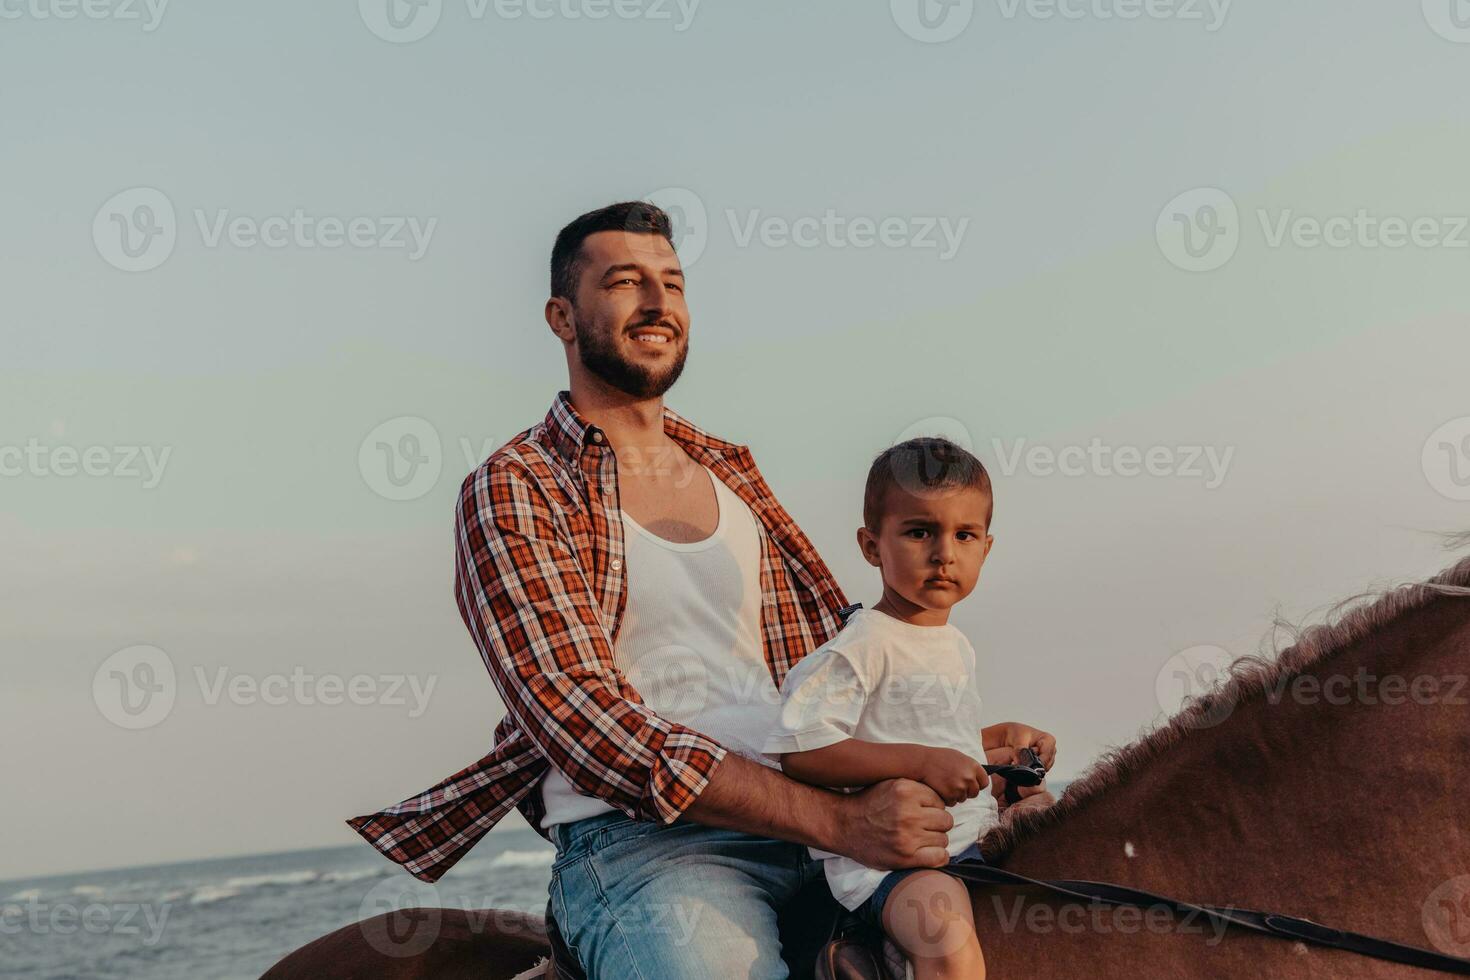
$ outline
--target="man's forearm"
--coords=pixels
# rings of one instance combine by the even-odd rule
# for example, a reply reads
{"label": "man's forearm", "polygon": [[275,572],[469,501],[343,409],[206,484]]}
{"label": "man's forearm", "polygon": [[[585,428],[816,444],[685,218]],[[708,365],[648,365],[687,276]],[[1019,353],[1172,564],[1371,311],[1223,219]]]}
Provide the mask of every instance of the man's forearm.
{"label": "man's forearm", "polygon": [[841,811],[844,801],[840,794],[796,781],[771,768],[729,751],[718,765],[698,798],[685,811],[684,816],[699,823],[831,850],[842,840]]}

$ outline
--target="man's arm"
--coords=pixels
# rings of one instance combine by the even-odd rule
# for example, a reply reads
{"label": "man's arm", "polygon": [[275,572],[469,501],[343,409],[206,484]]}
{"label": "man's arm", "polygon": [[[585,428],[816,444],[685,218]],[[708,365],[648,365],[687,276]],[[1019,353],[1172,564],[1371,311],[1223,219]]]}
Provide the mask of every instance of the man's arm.
{"label": "man's arm", "polygon": [[468,477],[462,489],[456,518],[456,595],[461,614],[512,718],[541,754],[583,794],[600,798],[630,816],[667,823],[677,818],[702,791],[727,751],[714,738],[664,719],[648,708],[612,665],[611,644],[599,603],[549,502],[518,460],[502,460],[482,466]]}
{"label": "man's arm", "polygon": [[948,862],[947,834],[954,822],[936,793],[922,783],[906,779],[888,779],[855,794],[841,794],[795,781],[770,768],[730,752],[716,768],[703,791],[685,812],[686,817],[704,824],[802,844],[841,854],[873,868],[941,867]]}

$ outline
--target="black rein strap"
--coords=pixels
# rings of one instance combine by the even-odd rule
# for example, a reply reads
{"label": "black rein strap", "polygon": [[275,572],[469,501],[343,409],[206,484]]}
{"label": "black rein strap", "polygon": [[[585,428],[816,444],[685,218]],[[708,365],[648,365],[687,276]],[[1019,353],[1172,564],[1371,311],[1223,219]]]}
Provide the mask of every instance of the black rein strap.
{"label": "black rein strap", "polygon": [[1303,918],[1244,909],[1198,905],[1115,884],[1081,880],[1039,880],[981,862],[966,859],[941,869],[967,882],[982,885],[1032,885],[1072,898],[1145,908],[1156,905],[1166,906],[1177,912],[1195,912],[1208,918],[1273,936],[1302,941],[1432,970],[1470,976],[1470,960],[1400,943],[1333,928]]}

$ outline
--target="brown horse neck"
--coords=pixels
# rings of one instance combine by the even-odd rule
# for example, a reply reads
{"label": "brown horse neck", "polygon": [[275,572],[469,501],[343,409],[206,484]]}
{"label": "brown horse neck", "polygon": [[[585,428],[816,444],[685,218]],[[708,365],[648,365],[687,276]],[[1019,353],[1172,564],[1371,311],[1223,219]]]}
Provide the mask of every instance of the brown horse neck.
{"label": "brown horse neck", "polygon": [[1310,630],[1274,664],[1243,657],[1217,697],[1188,708],[1139,743],[1109,754],[1079,780],[1052,812],[1025,815],[1012,834],[996,833],[987,842],[987,853],[998,848],[1006,866],[1035,877],[1068,877],[1118,882],[1193,901],[1292,913],[1348,929],[1425,944],[1421,912],[1435,888],[1470,868],[1470,687],[1465,682],[1470,666],[1470,559],[1430,583],[1407,587],[1352,612],[1336,624]]}

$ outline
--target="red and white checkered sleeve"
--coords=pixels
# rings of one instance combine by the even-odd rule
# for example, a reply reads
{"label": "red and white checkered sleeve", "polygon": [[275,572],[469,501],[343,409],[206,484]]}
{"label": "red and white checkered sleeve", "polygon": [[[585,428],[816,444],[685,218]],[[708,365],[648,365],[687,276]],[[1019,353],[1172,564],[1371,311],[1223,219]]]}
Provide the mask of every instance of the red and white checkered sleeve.
{"label": "red and white checkered sleeve", "polygon": [[602,799],[632,817],[668,823],[680,816],[703,790],[726,751],[715,739],[657,716],[613,668],[611,642],[598,601],[549,500],[520,461],[492,459],[469,476],[462,487],[456,519],[456,595],[461,614],[512,717],[544,757],[582,793]]}

